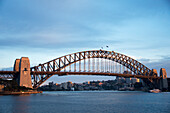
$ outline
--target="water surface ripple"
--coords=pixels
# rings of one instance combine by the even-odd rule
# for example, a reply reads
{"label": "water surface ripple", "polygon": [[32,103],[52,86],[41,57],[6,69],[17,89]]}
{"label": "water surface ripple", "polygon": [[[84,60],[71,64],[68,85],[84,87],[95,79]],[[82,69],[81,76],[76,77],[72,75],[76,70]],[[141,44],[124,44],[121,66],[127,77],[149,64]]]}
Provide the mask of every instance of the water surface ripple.
{"label": "water surface ripple", "polygon": [[41,94],[36,94],[21,96],[0,96],[0,113],[169,113],[170,109],[170,93],[164,92],[166,93],[158,93],[158,94],[143,92],[138,92],[134,91],[130,92],[108,91],[58,91],[55,91],[51,92],[44,92]]}

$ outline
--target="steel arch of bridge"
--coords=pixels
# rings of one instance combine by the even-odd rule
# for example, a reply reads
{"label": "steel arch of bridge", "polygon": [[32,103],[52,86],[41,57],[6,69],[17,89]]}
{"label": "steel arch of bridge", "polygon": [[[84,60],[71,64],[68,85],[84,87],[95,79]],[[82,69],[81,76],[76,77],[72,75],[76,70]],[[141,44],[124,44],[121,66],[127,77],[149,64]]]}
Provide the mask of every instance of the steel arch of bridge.
{"label": "steel arch of bridge", "polygon": [[[157,74],[152,72],[149,68],[144,65],[136,60],[130,57],[123,54],[112,51],[100,50],[93,50],[89,51],[86,51],[78,52],[66,55],[55,59],[50,61],[43,64],[39,64],[38,66],[31,67],[31,73],[33,85],[34,88],[40,87],[39,86],[48,79],[55,74],[70,74],[68,73],[60,72],[60,71],[68,66],[77,62],[83,60],[91,58],[101,58],[111,60],[120,64],[131,70],[136,76],[137,74],[139,78],[141,75],[141,79],[143,77],[147,78],[152,77],[157,77]],[[79,74],[82,74],[86,72],[84,72],[79,72]],[[117,75],[112,75],[115,76]],[[99,72],[98,74],[100,74]],[[129,77],[128,75],[127,77]]]}

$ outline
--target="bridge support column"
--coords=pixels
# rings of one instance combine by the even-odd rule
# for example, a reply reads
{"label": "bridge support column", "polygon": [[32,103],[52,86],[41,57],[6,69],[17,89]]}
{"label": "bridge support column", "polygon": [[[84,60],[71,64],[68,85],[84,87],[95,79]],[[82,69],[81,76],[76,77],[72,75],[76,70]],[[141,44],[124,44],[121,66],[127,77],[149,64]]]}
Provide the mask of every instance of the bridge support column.
{"label": "bridge support column", "polygon": [[[19,72],[20,59],[16,59],[14,65],[14,69],[12,70]],[[19,78],[19,73],[18,73],[14,75],[14,79],[18,84]]]}
{"label": "bridge support column", "polygon": [[23,57],[20,59],[16,59],[14,66],[14,71],[19,71],[18,75],[16,75],[16,78],[15,76],[17,82],[19,86],[24,86],[28,88],[32,88],[32,84],[30,72],[30,65],[29,58],[27,57]]}
{"label": "bridge support column", "polygon": [[155,78],[156,77],[158,76],[157,71],[156,69],[152,69],[152,74]]}
{"label": "bridge support column", "polygon": [[159,87],[162,91],[166,91],[168,88],[167,74],[165,69],[163,68],[161,68],[160,71],[160,75],[161,79],[159,81],[159,86],[161,87]]}
{"label": "bridge support column", "polygon": [[[159,80],[155,79],[153,79],[153,82],[152,82],[154,86],[153,88],[157,88],[155,89],[159,88]],[[156,69],[152,69],[152,76],[157,77],[158,75],[157,70]]]}
{"label": "bridge support column", "polygon": [[14,67],[14,71],[19,71],[19,69],[20,59],[16,59],[15,62]]}

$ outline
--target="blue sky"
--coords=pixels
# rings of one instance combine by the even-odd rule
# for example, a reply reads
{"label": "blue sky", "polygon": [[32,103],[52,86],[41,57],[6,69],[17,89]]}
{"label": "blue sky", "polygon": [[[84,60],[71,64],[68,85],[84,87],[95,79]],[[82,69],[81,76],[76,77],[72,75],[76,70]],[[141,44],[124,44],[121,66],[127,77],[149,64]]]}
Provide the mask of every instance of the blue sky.
{"label": "blue sky", "polygon": [[[1,69],[5,68],[12,67],[15,59],[24,56],[29,57],[32,66],[36,65],[67,54],[85,50],[98,49],[107,45],[110,47],[106,50],[113,50],[130,56],[140,61],[150,68],[160,69],[162,67],[167,69],[168,74],[170,74],[170,51],[169,53],[170,45],[170,0],[96,0],[0,0],[0,55]],[[56,77],[58,81],[60,78]]]}

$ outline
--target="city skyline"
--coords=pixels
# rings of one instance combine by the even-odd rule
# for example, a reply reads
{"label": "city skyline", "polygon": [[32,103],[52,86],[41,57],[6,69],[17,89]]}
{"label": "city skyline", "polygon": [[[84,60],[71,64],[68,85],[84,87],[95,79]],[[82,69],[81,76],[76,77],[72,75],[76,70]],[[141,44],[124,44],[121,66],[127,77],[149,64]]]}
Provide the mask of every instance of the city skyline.
{"label": "city skyline", "polygon": [[[141,0],[137,1],[133,0],[119,0],[111,1],[113,0],[106,1],[96,0],[92,1],[88,0],[84,0],[80,1],[76,0],[72,1],[68,0],[64,1],[47,1],[43,0],[39,1],[27,1],[17,0],[13,1],[7,0],[0,0],[0,50],[1,54],[0,59],[1,64],[0,69],[9,68],[13,66],[15,59],[24,56],[30,58],[31,67],[40,64],[67,54],[87,50],[101,49],[102,46],[107,50],[115,51],[129,56],[139,61],[151,69],[154,68],[159,71],[162,67],[166,69],[168,74],[170,74],[170,51],[169,53],[170,45],[170,31],[169,33],[170,25],[170,6],[170,2],[167,0],[153,0],[145,1]],[[60,77],[52,77],[57,80]],[[109,45],[109,48],[105,47]],[[76,80],[76,77],[72,78]]]}

